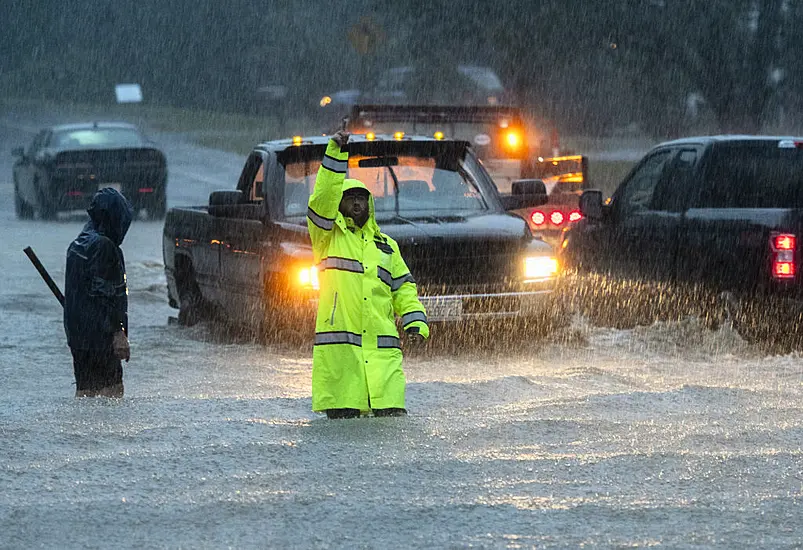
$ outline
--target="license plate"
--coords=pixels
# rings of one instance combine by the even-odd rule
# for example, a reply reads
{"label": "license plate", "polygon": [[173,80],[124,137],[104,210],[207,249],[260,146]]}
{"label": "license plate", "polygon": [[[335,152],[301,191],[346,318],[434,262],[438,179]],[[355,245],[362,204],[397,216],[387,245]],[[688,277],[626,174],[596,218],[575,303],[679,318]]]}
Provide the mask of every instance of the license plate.
{"label": "license plate", "polygon": [[98,185],[98,190],[109,187],[114,189],[119,192],[121,192],[121,183],[115,183],[102,183]]}
{"label": "license plate", "polygon": [[448,321],[461,319],[462,315],[462,298],[448,298],[430,297],[421,300],[425,307],[428,319],[434,321]]}

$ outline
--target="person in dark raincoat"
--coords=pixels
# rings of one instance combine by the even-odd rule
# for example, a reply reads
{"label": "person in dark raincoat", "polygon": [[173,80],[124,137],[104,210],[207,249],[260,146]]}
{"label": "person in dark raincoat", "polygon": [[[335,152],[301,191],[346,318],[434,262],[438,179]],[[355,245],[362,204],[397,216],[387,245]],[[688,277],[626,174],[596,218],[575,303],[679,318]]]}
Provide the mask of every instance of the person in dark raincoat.
{"label": "person in dark raincoat", "polygon": [[65,285],[64,323],[68,344],[72,352],[76,387],[76,397],[93,396],[122,397],[124,391],[121,359],[130,360],[128,336],[126,269],[121,245],[133,218],[133,208],[124,196],[112,188],[103,188],[95,194],[88,209],[90,219],[76,239],[70,244],[67,251]]}
{"label": "person in dark raincoat", "polygon": [[351,418],[372,411],[375,416],[399,416],[405,414],[405,378],[402,368],[402,352],[394,315],[398,315],[407,338],[416,345],[430,336],[426,313],[417,295],[417,286],[394,240],[380,230],[375,218],[373,196],[361,181],[346,178],[349,152],[343,150],[350,136],[341,130],[330,140],[309,201],[308,222],[314,257],[319,271],[320,288],[313,355],[312,390],[313,411],[326,413],[329,418]]}

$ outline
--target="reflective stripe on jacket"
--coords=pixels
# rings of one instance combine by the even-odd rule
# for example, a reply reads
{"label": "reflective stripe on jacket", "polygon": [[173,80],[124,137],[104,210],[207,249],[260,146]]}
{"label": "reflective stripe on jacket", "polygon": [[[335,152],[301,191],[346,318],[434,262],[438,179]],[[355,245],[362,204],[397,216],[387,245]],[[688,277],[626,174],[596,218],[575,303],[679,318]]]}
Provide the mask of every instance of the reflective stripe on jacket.
{"label": "reflective stripe on jacket", "polygon": [[355,408],[365,411],[378,408],[405,407],[405,379],[402,367],[402,356],[394,315],[401,317],[404,328],[416,327],[426,339],[429,335],[425,309],[418,299],[416,285],[395,241],[381,232],[376,222],[373,197],[369,197],[369,218],[362,228],[357,227],[350,218],[346,218],[338,211],[343,191],[357,187],[368,190],[361,181],[345,178],[348,164],[348,153],[341,150],[335,142],[330,140],[309,201],[308,222],[315,261],[318,265],[320,287],[313,358],[312,393],[313,411],[321,411],[332,408]]}

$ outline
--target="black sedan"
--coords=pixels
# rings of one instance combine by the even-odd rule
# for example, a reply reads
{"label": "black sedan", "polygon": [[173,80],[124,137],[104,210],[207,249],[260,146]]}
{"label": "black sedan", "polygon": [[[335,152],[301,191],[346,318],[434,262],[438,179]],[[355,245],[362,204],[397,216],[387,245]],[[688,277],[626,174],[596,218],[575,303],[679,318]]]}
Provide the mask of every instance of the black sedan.
{"label": "black sedan", "polygon": [[26,150],[20,147],[11,151],[18,159],[13,168],[16,213],[18,218],[31,219],[37,211],[41,219],[54,219],[60,211],[86,210],[92,197],[99,188],[114,187],[130,200],[136,211],[145,210],[149,219],[163,219],[166,211],[166,192],[167,170],[165,155],[135,125],[118,122],[91,122],[53,126],[40,131]]}

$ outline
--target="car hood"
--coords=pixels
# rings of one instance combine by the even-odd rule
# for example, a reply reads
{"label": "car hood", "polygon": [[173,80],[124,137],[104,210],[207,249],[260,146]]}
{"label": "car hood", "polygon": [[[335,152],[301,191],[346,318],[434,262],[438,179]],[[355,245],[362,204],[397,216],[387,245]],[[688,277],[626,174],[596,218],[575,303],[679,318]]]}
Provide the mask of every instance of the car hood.
{"label": "car hood", "polygon": [[382,216],[382,213],[377,213],[377,221],[382,231],[401,244],[412,242],[422,244],[432,240],[441,240],[461,239],[503,241],[518,241],[529,238],[529,231],[524,220],[513,215],[498,213],[475,215],[426,215]]}
{"label": "car hood", "polygon": [[533,238],[524,220],[508,214],[497,213],[469,216],[416,216],[378,220],[381,230],[398,242],[401,254],[423,293],[461,292],[472,291],[488,285],[509,286],[520,281],[521,277],[518,272],[523,256],[533,254],[551,255],[554,249],[546,243]]}

